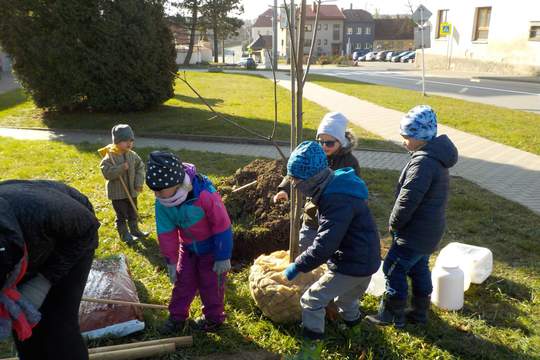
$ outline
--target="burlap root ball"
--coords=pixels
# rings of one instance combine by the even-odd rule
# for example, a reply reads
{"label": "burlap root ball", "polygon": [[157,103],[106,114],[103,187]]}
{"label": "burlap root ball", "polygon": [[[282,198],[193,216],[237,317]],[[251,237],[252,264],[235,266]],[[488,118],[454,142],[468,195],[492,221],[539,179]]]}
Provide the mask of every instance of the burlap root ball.
{"label": "burlap root ball", "polygon": [[249,278],[250,292],[256,304],[265,316],[277,323],[287,323],[301,321],[301,314],[300,299],[303,293],[315,282],[323,275],[326,270],[326,264],[308,273],[300,273],[293,281],[289,281],[284,277],[283,272],[289,264],[289,255],[287,251],[278,251],[268,255],[262,255],[257,258],[251,268]]}

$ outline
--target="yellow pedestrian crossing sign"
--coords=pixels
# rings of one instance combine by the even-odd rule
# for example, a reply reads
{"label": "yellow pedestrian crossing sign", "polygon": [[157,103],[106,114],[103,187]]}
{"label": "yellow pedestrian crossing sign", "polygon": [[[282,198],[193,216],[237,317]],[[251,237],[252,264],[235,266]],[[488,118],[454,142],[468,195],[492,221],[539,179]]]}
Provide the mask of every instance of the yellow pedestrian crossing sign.
{"label": "yellow pedestrian crossing sign", "polygon": [[452,24],[448,22],[444,22],[440,24],[440,30],[439,32],[440,36],[445,36],[450,34],[452,29]]}

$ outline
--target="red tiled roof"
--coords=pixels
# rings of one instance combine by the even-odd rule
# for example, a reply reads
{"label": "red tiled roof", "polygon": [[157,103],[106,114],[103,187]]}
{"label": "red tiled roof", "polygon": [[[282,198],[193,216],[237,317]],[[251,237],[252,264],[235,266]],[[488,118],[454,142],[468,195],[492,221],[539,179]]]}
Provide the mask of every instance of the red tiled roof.
{"label": "red tiled roof", "polygon": [[272,9],[267,9],[265,12],[258,17],[253,27],[272,27],[272,23],[273,11]]}
{"label": "red tiled roof", "polygon": [[[337,5],[321,5],[320,9],[319,20],[345,20],[345,16],[341,10]],[[312,19],[314,20],[316,15],[315,11],[317,7],[314,5],[306,5],[306,18],[311,20]]]}

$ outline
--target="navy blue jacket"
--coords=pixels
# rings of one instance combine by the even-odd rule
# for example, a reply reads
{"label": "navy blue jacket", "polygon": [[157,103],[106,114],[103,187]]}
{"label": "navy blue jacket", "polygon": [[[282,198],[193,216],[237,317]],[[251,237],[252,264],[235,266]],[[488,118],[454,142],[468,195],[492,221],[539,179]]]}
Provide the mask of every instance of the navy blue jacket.
{"label": "navy blue jacket", "polygon": [[445,227],[445,213],[449,190],[449,169],[457,163],[458,157],[458,152],[455,146],[445,134],[430,141],[420,150],[413,153],[410,160],[401,173],[396,192],[396,200],[388,223],[394,230],[396,240],[399,245],[403,245],[420,253],[429,254],[435,251],[442,237]]}
{"label": "navy blue jacket", "polygon": [[369,276],[376,272],[380,265],[380,241],[378,232],[375,222],[367,205],[368,190],[364,182],[357,176],[352,168],[335,170],[333,178],[326,187],[318,202],[319,209],[318,214],[318,232],[313,244],[294,260],[298,271],[308,272],[327,262],[329,269],[336,272],[352,276]]}

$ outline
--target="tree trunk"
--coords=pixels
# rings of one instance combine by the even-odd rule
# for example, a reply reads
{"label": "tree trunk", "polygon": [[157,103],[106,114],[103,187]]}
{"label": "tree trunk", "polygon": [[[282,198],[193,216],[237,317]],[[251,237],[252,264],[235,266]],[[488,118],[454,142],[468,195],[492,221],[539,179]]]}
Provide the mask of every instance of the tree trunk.
{"label": "tree trunk", "polygon": [[223,38],[222,41],[222,61],[225,65],[226,62],[225,57],[226,57],[225,50],[225,38]]}
{"label": "tree trunk", "polygon": [[184,61],[184,65],[186,66],[190,64],[191,59],[195,42],[196,31],[197,27],[198,9],[198,1],[194,1],[192,9],[191,8],[192,20],[190,38],[189,47]]}
{"label": "tree trunk", "polygon": [[219,62],[219,57],[218,38],[217,23],[217,19],[214,19],[213,22],[213,44],[214,62],[217,63]]}

